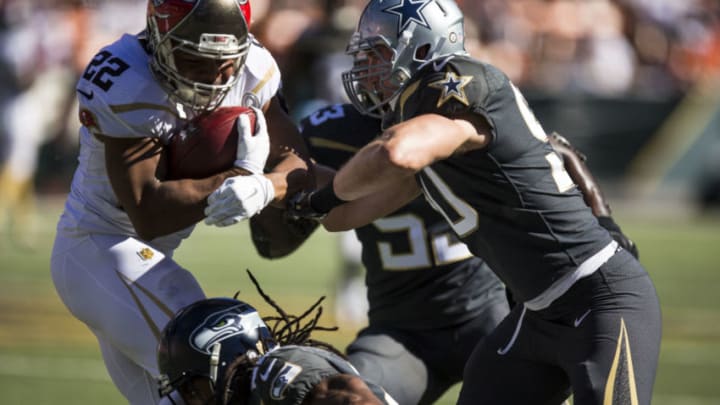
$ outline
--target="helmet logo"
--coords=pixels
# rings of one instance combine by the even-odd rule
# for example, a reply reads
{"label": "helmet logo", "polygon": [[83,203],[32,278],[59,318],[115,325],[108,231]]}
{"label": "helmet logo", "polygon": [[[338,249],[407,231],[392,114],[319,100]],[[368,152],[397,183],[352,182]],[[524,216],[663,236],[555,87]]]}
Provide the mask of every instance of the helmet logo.
{"label": "helmet logo", "polygon": [[211,354],[212,346],[217,343],[236,335],[243,334],[253,335],[257,333],[252,326],[258,326],[261,321],[258,313],[254,311],[247,313],[247,308],[243,305],[239,305],[210,314],[192,333],[189,338],[191,347],[202,353]]}
{"label": "helmet logo", "polygon": [[383,12],[398,15],[398,32],[400,32],[407,28],[410,22],[414,22],[428,29],[431,29],[423,13],[423,9],[434,0],[401,0],[401,2],[394,6],[384,9]]}
{"label": "helmet logo", "polygon": [[285,398],[287,390],[291,384],[303,370],[301,366],[287,362],[272,382],[270,392],[270,397],[275,400],[281,400]]}
{"label": "helmet logo", "polygon": [[429,83],[429,87],[441,90],[442,91],[437,103],[437,107],[441,106],[451,99],[454,99],[467,106],[469,102],[463,88],[472,81],[473,77],[471,76],[456,76],[454,72],[446,72],[444,77],[442,79]]}

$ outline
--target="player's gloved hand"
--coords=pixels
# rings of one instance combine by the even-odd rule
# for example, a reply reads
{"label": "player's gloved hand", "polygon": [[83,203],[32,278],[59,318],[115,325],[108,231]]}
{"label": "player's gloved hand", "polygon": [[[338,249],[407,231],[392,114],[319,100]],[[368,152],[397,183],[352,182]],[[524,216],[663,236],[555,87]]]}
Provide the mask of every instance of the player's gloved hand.
{"label": "player's gloved hand", "polygon": [[208,204],[204,212],[206,216],[205,221],[206,225],[214,225],[220,227],[228,226],[249,218],[261,211],[274,199],[275,193],[272,182],[260,173],[246,176],[237,176],[226,179],[207,199]]}
{"label": "player's gloved hand", "polygon": [[321,220],[328,214],[318,212],[311,204],[310,199],[316,191],[316,190],[309,191],[300,191],[288,199],[288,203],[286,213],[287,218],[291,220],[308,219]]}
{"label": "player's gloved hand", "polygon": [[623,233],[621,229],[618,224],[614,221],[612,217],[608,216],[598,216],[597,218],[600,225],[604,227],[618,244],[633,255],[635,258],[639,258],[639,252],[637,247],[635,243]]}
{"label": "player's gloved hand", "polygon": [[251,127],[250,117],[246,114],[242,114],[237,118],[238,144],[234,165],[247,170],[253,174],[262,174],[267,161],[270,149],[270,142],[265,118],[261,109],[255,107],[251,107],[255,114],[255,126]]}
{"label": "player's gloved hand", "polygon": [[587,162],[587,156],[581,152],[576,148],[563,136],[556,132],[552,132],[548,137],[550,142],[556,149],[560,149],[561,155],[564,156],[568,153],[561,153],[563,152],[562,148],[564,148],[575,154],[582,162]]}

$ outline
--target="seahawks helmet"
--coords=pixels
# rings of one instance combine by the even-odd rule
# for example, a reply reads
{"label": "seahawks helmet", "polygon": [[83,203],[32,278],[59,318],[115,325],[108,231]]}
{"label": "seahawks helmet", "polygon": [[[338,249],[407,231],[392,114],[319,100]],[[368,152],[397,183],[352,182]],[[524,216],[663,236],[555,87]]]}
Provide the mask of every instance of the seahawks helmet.
{"label": "seahawks helmet", "polygon": [[163,330],[158,348],[158,362],[160,373],[159,390],[161,397],[166,396],[197,377],[206,378],[212,390],[216,392],[216,387],[223,387],[227,366],[241,355],[260,356],[276,346],[270,331],[255,308],[244,302],[228,298],[211,298],[196,302],[178,311]]}
{"label": "seahawks helmet", "polygon": [[[240,69],[244,64],[250,44],[248,30],[250,14],[250,0],[149,0],[147,11],[147,39],[152,56],[150,66],[158,81],[174,101],[186,106],[195,111],[204,111],[211,110],[218,106],[231,87],[238,81]],[[232,60],[235,74],[221,84],[201,82],[183,76],[177,62],[178,52],[183,52],[192,56],[218,61]]]}
{"label": "seahawks helmet", "polygon": [[[389,102],[398,93],[401,86],[427,61],[447,54],[465,54],[463,15],[454,0],[371,0],[363,11],[356,32],[351,36],[346,52],[354,58],[353,69],[343,73],[343,81],[346,93],[357,109],[365,114],[380,118],[388,109]],[[390,52],[381,52],[382,48],[389,48]],[[388,58],[383,54],[392,54]],[[383,62],[369,62],[371,60]]]}

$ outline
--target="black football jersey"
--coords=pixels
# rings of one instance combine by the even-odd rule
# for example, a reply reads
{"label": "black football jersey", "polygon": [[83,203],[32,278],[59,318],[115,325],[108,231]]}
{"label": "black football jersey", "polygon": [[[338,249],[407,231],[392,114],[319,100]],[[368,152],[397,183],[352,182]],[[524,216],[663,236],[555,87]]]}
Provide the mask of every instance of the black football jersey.
{"label": "black football jersey", "polygon": [[452,156],[426,167],[417,176],[429,201],[443,215],[474,254],[484,258],[519,301],[526,301],[535,297],[564,275],[577,269],[578,265],[610,243],[612,238],[599,224],[564,168],[561,157],[554,152],[542,127],[533,115],[521,93],[501,71],[491,65],[463,56],[452,56],[427,63],[410,79],[398,98],[393,115],[385,124],[390,125],[424,113],[436,113],[449,117],[458,117],[468,114],[480,114],[491,126],[492,140],[486,148]]}
{"label": "black football jersey", "polygon": [[[502,287],[499,280],[481,259],[473,257],[466,245],[460,242],[446,221],[421,197],[397,211],[355,231],[363,247],[362,260],[366,270],[370,323],[376,325],[388,324],[398,328],[425,329],[456,325],[479,314],[487,300],[488,292]],[[362,115],[350,104],[329,106],[310,115],[301,122],[301,130],[313,157],[318,163],[338,169],[361,148],[381,133],[381,120]]]}

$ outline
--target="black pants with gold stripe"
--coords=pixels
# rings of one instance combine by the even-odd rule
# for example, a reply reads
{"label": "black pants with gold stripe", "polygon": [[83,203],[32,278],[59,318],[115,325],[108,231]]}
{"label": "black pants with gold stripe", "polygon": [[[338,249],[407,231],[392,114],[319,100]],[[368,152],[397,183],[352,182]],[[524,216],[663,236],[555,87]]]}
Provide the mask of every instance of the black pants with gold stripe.
{"label": "black pants with gold stripe", "polygon": [[577,282],[571,289],[545,309],[535,312],[518,305],[474,351],[466,366],[463,386],[458,404],[466,405],[491,404],[560,404],[568,394],[572,392],[575,405],[596,404],[650,404],[658,360],[661,337],[661,312],[655,288],[642,265],[624,250],[620,250],[594,274]]}

